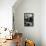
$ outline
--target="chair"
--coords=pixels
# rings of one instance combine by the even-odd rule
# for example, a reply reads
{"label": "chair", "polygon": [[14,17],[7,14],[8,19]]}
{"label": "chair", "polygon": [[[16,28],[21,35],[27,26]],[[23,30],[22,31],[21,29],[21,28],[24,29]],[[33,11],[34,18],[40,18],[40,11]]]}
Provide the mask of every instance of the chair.
{"label": "chair", "polygon": [[35,46],[35,43],[31,40],[26,40],[25,42],[25,46]]}
{"label": "chair", "polygon": [[22,46],[22,33],[15,33],[15,37],[14,35],[16,46]]}

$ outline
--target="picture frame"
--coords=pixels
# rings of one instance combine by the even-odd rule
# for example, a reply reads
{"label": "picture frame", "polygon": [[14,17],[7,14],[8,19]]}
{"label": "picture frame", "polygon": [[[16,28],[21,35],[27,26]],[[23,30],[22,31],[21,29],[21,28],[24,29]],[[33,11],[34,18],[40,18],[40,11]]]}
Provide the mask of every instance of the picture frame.
{"label": "picture frame", "polygon": [[34,13],[24,13],[24,26],[33,26],[34,24]]}

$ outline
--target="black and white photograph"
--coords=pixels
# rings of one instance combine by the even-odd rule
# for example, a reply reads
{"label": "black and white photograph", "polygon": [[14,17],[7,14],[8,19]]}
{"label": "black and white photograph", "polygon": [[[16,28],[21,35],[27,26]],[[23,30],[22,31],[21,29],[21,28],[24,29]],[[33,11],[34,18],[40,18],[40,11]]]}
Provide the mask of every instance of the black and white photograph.
{"label": "black and white photograph", "polygon": [[33,15],[35,14],[31,13],[24,13],[24,26],[33,26]]}

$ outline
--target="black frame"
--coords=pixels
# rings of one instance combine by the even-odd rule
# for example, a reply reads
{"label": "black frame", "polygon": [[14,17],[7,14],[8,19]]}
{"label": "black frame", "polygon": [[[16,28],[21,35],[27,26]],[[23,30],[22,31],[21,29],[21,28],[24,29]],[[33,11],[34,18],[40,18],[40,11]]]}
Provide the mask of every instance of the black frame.
{"label": "black frame", "polygon": [[24,13],[24,26],[33,26],[34,24],[34,13]]}

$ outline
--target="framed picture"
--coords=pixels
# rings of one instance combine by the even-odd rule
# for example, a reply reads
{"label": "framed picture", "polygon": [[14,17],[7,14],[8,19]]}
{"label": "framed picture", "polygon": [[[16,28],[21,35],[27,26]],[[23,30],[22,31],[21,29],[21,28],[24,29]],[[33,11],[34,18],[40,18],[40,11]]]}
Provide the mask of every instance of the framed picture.
{"label": "framed picture", "polygon": [[34,14],[32,13],[24,13],[24,26],[33,26],[34,24]]}

